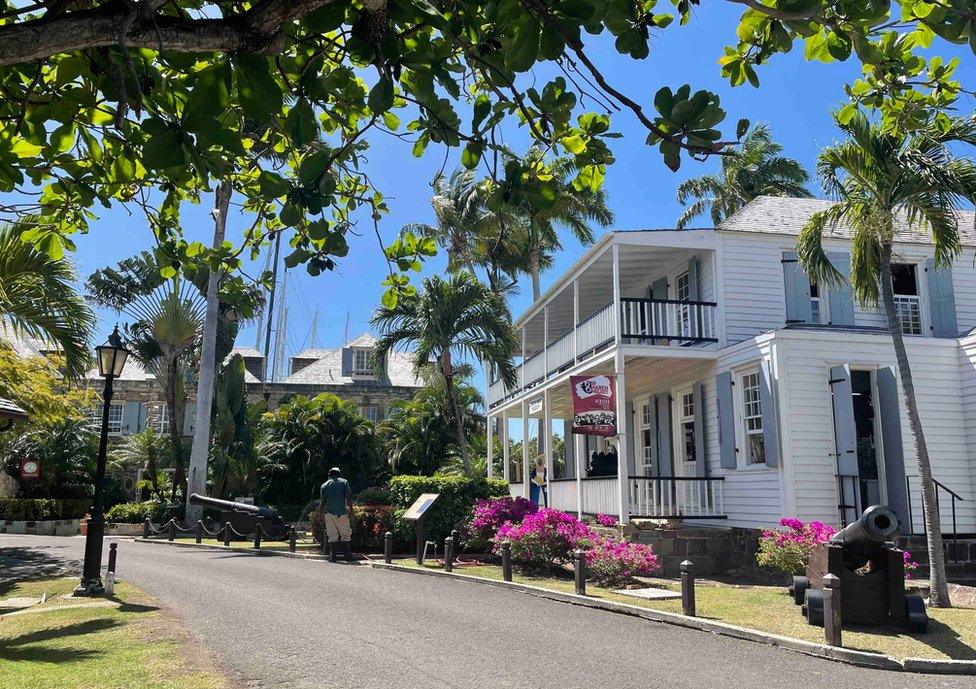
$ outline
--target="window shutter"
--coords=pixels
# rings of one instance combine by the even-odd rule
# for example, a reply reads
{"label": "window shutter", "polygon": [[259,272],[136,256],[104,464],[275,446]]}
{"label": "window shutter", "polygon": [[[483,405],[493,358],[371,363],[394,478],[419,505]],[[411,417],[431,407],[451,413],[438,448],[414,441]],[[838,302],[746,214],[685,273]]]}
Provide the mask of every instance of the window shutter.
{"label": "window shutter", "polygon": [[854,311],[852,293],[850,283],[851,260],[849,252],[828,252],[827,256],[832,265],[844,276],[844,283],[838,287],[828,290],[830,325],[854,325]]}
{"label": "window shutter", "polygon": [[770,362],[766,360],[762,360],[759,367],[760,401],[766,462],[766,466],[772,468],[778,467],[780,457],[779,438]]}
{"label": "window shutter", "polygon": [[837,459],[837,476],[859,476],[856,449],[856,433],[853,409],[853,403],[850,366],[846,364],[830,368],[830,388],[832,395],[832,402],[834,425],[835,444]]}
{"label": "window shutter", "polygon": [[122,423],[122,427],[121,431],[123,435],[131,435],[139,432],[140,401],[125,401],[123,408]]}
{"label": "window shutter", "polygon": [[797,322],[809,324],[812,320],[812,310],[810,296],[810,283],[808,278],[799,263],[796,252],[788,251],[783,253],[782,261],[784,274],[786,303],[786,323],[792,323]]}
{"label": "window shutter", "polygon": [[699,269],[697,257],[693,256],[688,260],[689,292],[689,301],[699,301]]}
{"label": "window shutter", "polygon": [[572,434],[572,421],[569,419],[562,419],[562,436],[564,440],[565,466],[565,473],[564,478],[576,477],[575,448],[575,435]]}
{"label": "window shutter", "polygon": [[194,426],[196,419],[196,403],[192,401],[187,401],[184,412],[183,435],[185,436],[192,435]]}
{"label": "window shutter", "polygon": [[625,403],[625,410],[628,427],[628,433],[624,436],[622,449],[627,460],[627,468],[628,476],[637,475],[635,448],[636,447],[635,436],[636,421],[635,416],[635,406],[632,400]]}
{"label": "window shutter", "polygon": [[720,464],[722,468],[735,469],[737,465],[736,454],[736,447],[732,372],[724,372],[716,375],[718,421],[719,431],[720,457]]}
{"label": "window shutter", "polygon": [[651,473],[660,476],[658,459],[659,455],[658,434],[657,395],[651,395],[647,401],[649,412],[648,434],[650,441],[650,456],[644,459],[644,463],[651,466]]}
{"label": "window shutter", "polygon": [[651,299],[667,299],[668,297],[667,287],[668,287],[666,278],[662,277],[654,281],[651,286]]}
{"label": "window shutter", "polygon": [[883,458],[887,492],[887,505],[897,515],[904,525],[909,524],[909,517],[902,437],[902,424],[895,371],[891,366],[877,370],[878,403],[883,447]]}
{"label": "window shutter", "polygon": [[931,329],[934,337],[958,337],[958,329],[951,268],[936,270],[933,258],[925,260],[925,269],[932,324]]}
{"label": "window shutter", "polygon": [[343,377],[351,377],[353,368],[353,350],[350,348],[343,348],[341,354],[341,363],[342,369],[341,373]]}
{"label": "window shutter", "polygon": [[695,460],[696,466],[696,476],[701,477],[708,477],[707,456],[705,444],[704,384],[700,382],[695,384],[693,389],[694,407]]}
{"label": "window shutter", "polygon": [[668,393],[656,394],[657,422],[657,437],[658,451],[657,458],[658,476],[674,476],[672,457],[671,412],[670,397]]}

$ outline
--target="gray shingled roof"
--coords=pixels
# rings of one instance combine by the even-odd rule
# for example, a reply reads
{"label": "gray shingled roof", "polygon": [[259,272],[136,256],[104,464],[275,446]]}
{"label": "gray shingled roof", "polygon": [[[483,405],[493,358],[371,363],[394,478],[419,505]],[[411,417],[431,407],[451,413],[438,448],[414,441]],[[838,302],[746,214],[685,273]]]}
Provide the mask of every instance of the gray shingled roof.
{"label": "gray shingled roof", "polygon": [[[798,235],[813,213],[829,208],[834,203],[827,200],[764,196],[760,196],[725,220],[717,228],[721,230],[747,232]],[[974,227],[976,216],[973,211],[958,211],[962,241],[968,245],[976,245],[976,231]],[[910,229],[903,218],[896,230],[896,242],[931,244],[931,240],[927,233]],[[829,237],[850,238],[850,230],[842,226]]]}
{"label": "gray shingled roof", "polygon": [[[308,385],[341,385],[362,382],[362,377],[342,376],[342,349],[349,347],[374,347],[377,339],[370,334],[365,333],[346,343],[343,347],[332,349],[308,349],[292,357],[300,359],[316,358],[315,362],[308,365],[281,381],[285,384]],[[388,358],[386,379],[377,382],[394,386],[411,387],[422,387],[422,382],[413,372],[412,352],[391,352]]]}
{"label": "gray shingled roof", "polygon": [[[233,347],[224,362],[225,365],[235,354],[239,354],[243,358],[258,358],[262,359],[264,358],[260,351],[253,347]],[[244,378],[246,384],[255,384],[262,382],[245,367]]]}
{"label": "gray shingled roof", "polygon": [[40,338],[36,338],[17,331],[5,320],[0,319],[0,341],[11,348],[18,357],[25,358],[35,356],[43,356],[45,352],[56,351],[58,347]]}
{"label": "gray shingled roof", "polygon": [[0,419],[27,419],[27,412],[10,400],[4,398],[0,398]]}

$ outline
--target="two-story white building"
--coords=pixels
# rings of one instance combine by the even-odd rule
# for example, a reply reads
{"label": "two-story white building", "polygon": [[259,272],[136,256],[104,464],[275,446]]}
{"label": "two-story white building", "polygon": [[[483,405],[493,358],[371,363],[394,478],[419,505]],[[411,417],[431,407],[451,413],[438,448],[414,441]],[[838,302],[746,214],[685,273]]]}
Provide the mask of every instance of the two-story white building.
{"label": "two-story white building", "polygon": [[[872,503],[886,503],[902,517],[904,531],[922,532],[921,503],[913,443],[901,395],[892,344],[882,312],[857,305],[848,287],[829,291],[811,283],[796,261],[795,239],[811,214],[829,204],[819,200],[761,197],[713,229],[617,231],[604,235],[515,322],[524,344],[516,387],[488,381],[489,471],[509,479],[513,495],[527,495],[532,438],[547,456],[550,505],[570,512],[618,514],[622,523],[634,517],[681,517],[690,523],[755,529],[775,525],[783,515],[841,525]],[[894,287],[940,499],[943,533],[976,533],[976,333],[976,284],[974,214],[963,212],[964,250],[950,270],[934,270],[932,242],[905,229],[898,236]],[[606,440],[569,434],[572,412],[569,375],[600,373],[616,375],[619,448],[608,472]],[[850,239],[840,233],[824,242],[838,270],[849,275]],[[513,440],[531,439],[513,453]]]}

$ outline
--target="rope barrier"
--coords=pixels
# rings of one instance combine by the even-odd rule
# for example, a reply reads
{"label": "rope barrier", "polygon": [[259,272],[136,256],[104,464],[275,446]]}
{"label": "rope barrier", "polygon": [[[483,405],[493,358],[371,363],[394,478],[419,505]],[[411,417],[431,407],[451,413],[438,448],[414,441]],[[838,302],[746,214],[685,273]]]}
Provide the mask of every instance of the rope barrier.
{"label": "rope barrier", "polygon": [[[299,540],[295,526],[287,527],[287,531],[283,533],[277,528],[270,532],[259,518],[253,533],[244,533],[237,530],[229,521],[217,529],[210,529],[200,519],[193,527],[184,527],[178,524],[174,518],[166,523],[157,527],[147,519],[144,524],[143,537],[147,539],[156,536],[167,536],[172,542],[178,534],[194,534],[197,543],[201,543],[204,537],[218,539],[222,538],[227,546],[232,538],[243,540],[253,539],[255,549],[259,549],[263,540],[287,540],[290,552],[295,552]],[[303,538],[302,542],[316,542]]]}

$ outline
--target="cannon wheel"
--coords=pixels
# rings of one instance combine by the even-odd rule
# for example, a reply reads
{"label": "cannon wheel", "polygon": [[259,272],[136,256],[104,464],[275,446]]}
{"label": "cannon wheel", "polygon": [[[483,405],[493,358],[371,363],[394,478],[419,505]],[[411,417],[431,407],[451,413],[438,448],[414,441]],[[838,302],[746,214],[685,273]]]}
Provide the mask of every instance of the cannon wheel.
{"label": "cannon wheel", "polygon": [[794,576],[789,591],[793,598],[795,605],[803,605],[806,590],[809,588],[809,581],[807,577],[803,576]]}
{"label": "cannon wheel", "polygon": [[807,589],[805,593],[805,599],[803,605],[803,611],[809,625],[814,626],[822,627],[824,623],[823,591],[819,589]]}
{"label": "cannon wheel", "polygon": [[928,632],[929,620],[924,601],[920,596],[914,595],[908,595],[905,600],[907,616],[907,632],[915,634],[923,634]]}

